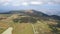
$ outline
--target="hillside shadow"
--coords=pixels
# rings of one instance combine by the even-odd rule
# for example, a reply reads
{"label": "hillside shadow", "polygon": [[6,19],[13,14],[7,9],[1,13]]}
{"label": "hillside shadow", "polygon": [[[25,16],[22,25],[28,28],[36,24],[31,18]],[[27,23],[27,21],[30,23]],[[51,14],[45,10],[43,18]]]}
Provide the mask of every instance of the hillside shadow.
{"label": "hillside shadow", "polygon": [[48,24],[49,28],[53,29],[50,31],[53,32],[55,34],[60,34],[60,31],[57,29],[60,28],[60,26],[57,25],[59,24],[55,25],[49,25]]}
{"label": "hillside shadow", "polygon": [[36,18],[30,17],[22,17],[18,19],[13,19],[13,22],[18,23],[16,22],[21,23],[34,23],[32,24],[37,23],[38,20]]}

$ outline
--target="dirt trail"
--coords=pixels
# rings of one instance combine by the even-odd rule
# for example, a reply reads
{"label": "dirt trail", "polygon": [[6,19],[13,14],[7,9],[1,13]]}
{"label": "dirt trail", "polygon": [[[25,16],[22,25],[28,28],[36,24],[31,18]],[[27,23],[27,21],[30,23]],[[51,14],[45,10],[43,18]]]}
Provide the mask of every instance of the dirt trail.
{"label": "dirt trail", "polygon": [[10,27],[1,34],[12,34],[12,32],[13,28],[11,27]]}

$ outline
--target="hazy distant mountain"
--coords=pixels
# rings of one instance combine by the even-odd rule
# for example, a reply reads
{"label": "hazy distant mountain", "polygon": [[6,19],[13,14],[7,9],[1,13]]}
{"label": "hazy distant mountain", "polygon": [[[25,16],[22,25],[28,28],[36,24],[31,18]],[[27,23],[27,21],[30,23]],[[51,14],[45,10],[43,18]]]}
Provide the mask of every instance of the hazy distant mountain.
{"label": "hazy distant mountain", "polygon": [[10,11],[6,13],[13,14],[22,14],[20,13],[32,15],[41,16],[48,16],[48,15],[43,13],[39,11],[33,10],[12,10],[14,11]]}
{"label": "hazy distant mountain", "polygon": [[60,20],[60,16],[54,15],[49,15],[42,13],[44,12],[33,10],[12,10],[12,11],[0,13],[1,14],[19,14],[32,16],[42,18],[46,19],[44,18],[51,18]]}
{"label": "hazy distant mountain", "polygon": [[60,20],[60,16],[56,15],[51,15],[52,18]]}

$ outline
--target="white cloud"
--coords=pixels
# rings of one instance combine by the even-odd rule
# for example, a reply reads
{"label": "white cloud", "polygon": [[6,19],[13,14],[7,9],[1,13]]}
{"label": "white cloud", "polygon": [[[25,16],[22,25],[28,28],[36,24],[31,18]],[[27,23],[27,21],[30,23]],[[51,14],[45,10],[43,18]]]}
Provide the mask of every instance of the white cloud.
{"label": "white cloud", "polygon": [[5,5],[5,6],[9,4],[13,5],[14,6],[18,6],[22,5],[27,6],[31,4],[33,5],[37,5],[48,4],[52,5],[56,4],[60,4],[60,0],[0,0],[0,4]]}
{"label": "white cloud", "polygon": [[52,2],[48,2],[49,5],[54,5],[54,3]]}
{"label": "white cloud", "polygon": [[20,3],[12,3],[11,6],[20,6]]}
{"label": "white cloud", "polygon": [[54,0],[54,2],[59,3],[60,3],[60,0]]}
{"label": "white cloud", "polygon": [[30,4],[26,2],[23,2],[22,5],[27,6]]}
{"label": "white cloud", "polygon": [[20,6],[20,4],[12,4],[12,6]]}
{"label": "white cloud", "polygon": [[4,3],[3,6],[5,6],[9,5],[9,3]]}
{"label": "white cloud", "polygon": [[37,1],[33,1],[29,3],[35,5],[40,5],[44,3],[41,2],[37,2],[39,1],[35,2]]}
{"label": "white cloud", "polygon": [[18,1],[14,1],[13,3],[12,1],[10,5],[13,6],[20,6],[22,4]]}
{"label": "white cloud", "polygon": [[6,6],[10,4],[11,1],[12,3],[12,0],[0,0],[0,5],[5,6]]}
{"label": "white cloud", "polygon": [[13,1],[11,0],[0,0],[0,3],[9,2]]}

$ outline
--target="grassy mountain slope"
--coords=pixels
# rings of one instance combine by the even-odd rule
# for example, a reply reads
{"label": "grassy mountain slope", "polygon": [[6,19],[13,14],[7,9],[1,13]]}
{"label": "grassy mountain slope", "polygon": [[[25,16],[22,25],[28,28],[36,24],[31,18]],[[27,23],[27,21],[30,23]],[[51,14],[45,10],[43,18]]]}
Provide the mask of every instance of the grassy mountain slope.
{"label": "grassy mountain slope", "polygon": [[[4,13],[4,14],[0,14],[0,24],[3,24],[3,25],[0,25],[0,27],[3,27],[2,29],[2,31],[0,31],[1,33],[3,30],[6,30],[8,27],[13,27],[14,28],[12,34],[60,34],[60,26],[59,25],[60,25],[60,21],[58,17],[60,17],[60,16],[51,16],[35,10],[14,10],[14,11],[11,11],[7,13]],[[7,25],[7,26],[4,26],[4,25]],[[2,15],[2,18],[1,15]],[[4,22],[2,23],[2,22]],[[4,28],[4,27],[6,27]],[[0,29],[1,30],[1,28]],[[56,19],[55,18],[56,18]]]}

